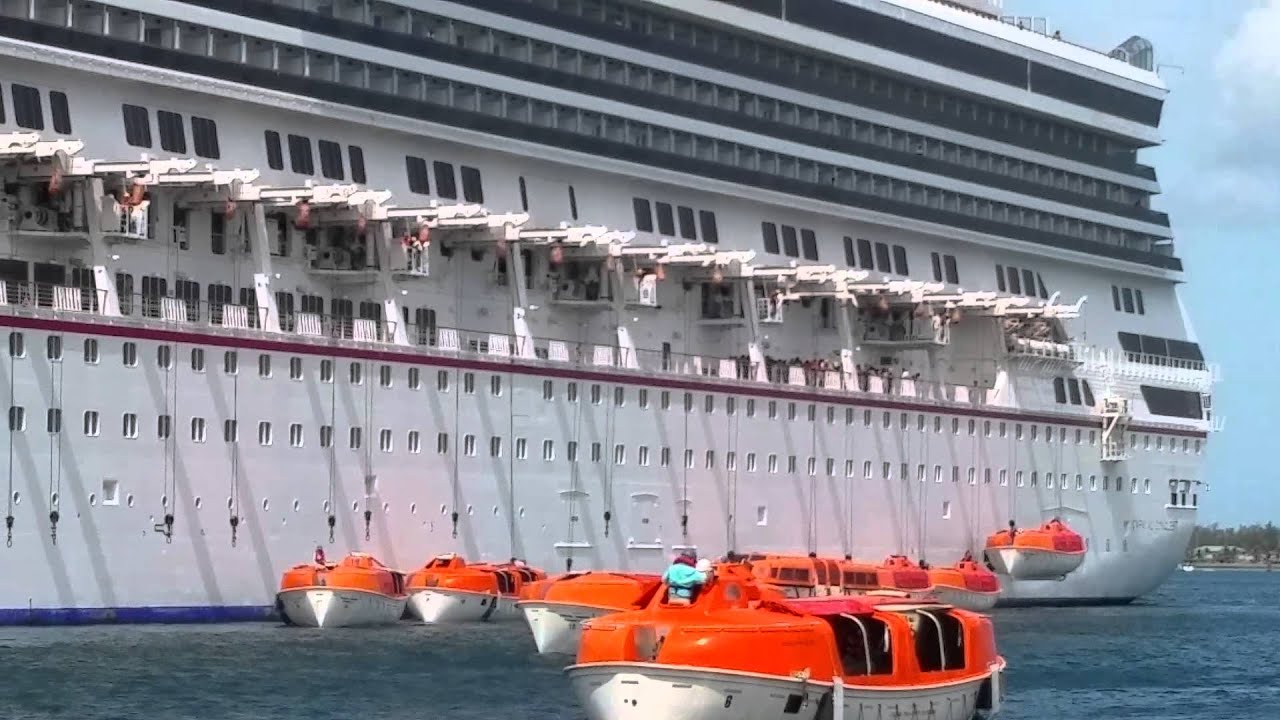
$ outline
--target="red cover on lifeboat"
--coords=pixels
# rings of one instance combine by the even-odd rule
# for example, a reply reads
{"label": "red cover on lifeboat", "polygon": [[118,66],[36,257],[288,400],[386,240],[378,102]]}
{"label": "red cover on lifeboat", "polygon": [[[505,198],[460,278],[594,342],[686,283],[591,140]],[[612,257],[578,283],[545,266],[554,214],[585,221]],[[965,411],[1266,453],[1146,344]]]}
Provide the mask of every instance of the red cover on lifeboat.
{"label": "red cover on lifeboat", "polygon": [[[876,607],[864,597],[844,597],[816,598],[802,598],[779,601],[780,604],[800,614],[817,615],[866,614],[873,612]],[[911,602],[903,598],[890,598],[898,602]]]}

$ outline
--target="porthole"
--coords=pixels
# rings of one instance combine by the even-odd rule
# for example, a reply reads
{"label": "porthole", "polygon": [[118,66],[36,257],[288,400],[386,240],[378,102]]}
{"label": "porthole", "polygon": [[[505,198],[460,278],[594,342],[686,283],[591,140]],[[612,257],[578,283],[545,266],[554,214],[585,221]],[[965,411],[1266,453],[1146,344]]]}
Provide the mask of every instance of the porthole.
{"label": "porthole", "polygon": [[522,518],[525,516],[525,509],[523,506],[519,508],[518,512],[518,516]]}
{"label": "porthole", "polygon": [[263,511],[269,511],[269,499],[264,498],[261,504]]}
{"label": "porthole", "polygon": [[416,503],[411,503],[410,507],[410,511],[411,515],[416,515],[417,510],[417,506]]}
{"label": "porthole", "polygon": [[352,510],[354,511],[358,511],[359,509],[359,505],[358,501],[353,501],[352,504]]}
{"label": "porthole", "polygon": [[474,515],[474,508],[472,505],[468,505],[466,509],[468,517]]}
{"label": "porthole", "polygon": [[499,507],[495,505],[492,508],[492,512],[493,516],[497,517],[499,514]]}
{"label": "porthole", "polygon": [[162,507],[167,508],[168,508],[168,504],[169,502],[167,494],[163,495],[162,496]]}
{"label": "porthole", "polygon": [[390,504],[384,502],[382,509],[383,509],[384,514],[389,514],[390,508]]}
{"label": "porthole", "polygon": [[234,506],[233,498],[229,496],[226,502],[226,506],[228,510],[232,510]]}
{"label": "porthole", "polygon": [[53,492],[50,497],[50,501],[51,505],[56,507],[59,503],[59,495],[57,492]]}
{"label": "porthole", "polygon": [[202,499],[199,495],[194,498],[194,507],[198,510],[202,508]]}
{"label": "porthole", "polygon": [[300,510],[300,501],[296,499],[295,499],[292,506],[294,512],[299,512]]}
{"label": "porthole", "polygon": [[91,506],[96,506],[97,500],[96,494],[91,492],[88,496],[88,501]]}
{"label": "porthole", "polygon": [[134,507],[135,499],[133,495],[129,494],[126,499],[127,506],[131,508]]}
{"label": "porthole", "polygon": [[440,514],[442,515],[446,515],[448,514],[447,507],[446,505],[442,504],[440,507]]}
{"label": "porthole", "polygon": [[322,504],[323,510],[326,514],[330,513],[332,505],[327,499]]}
{"label": "porthole", "polygon": [[14,505],[19,505],[21,502],[21,493],[18,491],[14,491],[12,496]]}

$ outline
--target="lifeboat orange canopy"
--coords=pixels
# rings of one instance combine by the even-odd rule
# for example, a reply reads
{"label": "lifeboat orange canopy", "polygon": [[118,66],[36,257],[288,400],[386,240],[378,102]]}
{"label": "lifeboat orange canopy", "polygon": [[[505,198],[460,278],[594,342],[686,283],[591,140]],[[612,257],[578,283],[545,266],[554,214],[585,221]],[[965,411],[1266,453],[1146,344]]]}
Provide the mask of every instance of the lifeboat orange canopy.
{"label": "lifeboat orange canopy", "polygon": [[802,707],[819,708],[832,701],[833,678],[840,677],[847,689],[845,716],[892,717],[899,707],[942,705],[955,709],[954,717],[967,717],[998,702],[999,678],[1005,663],[997,653],[991,621],[984,616],[933,602],[880,596],[771,599],[762,595],[760,578],[721,565],[689,606],[666,603],[667,592],[658,591],[645,609],[612,614],[585,623],[577,663],[565,670],[591,720],[621,720],[632,717],[628,698],[644,698],[646,717],[678,717],[694,720],[758,717],[788,717]]}
{"label": "lifeboat orange canopy", "polygon": [[945,567],[931,567],[928,571],[935,595],[940,601],[972,611],[983,612],[990,610],[998,600],[1000,593],[1000,584],[996,574],[973,560],[962,560],[953,566]]}
{"label": "lifeboat orange canopy", "polygon": [[782,589],[788,597],[824,596],[879,591],[894,591],[913,594],[928,592],[932,587],[928,572],[904,556],[891,556],[880,564],[854,560],[839,560],[830,558],[786,555],[755,554],[746,556],[753,573],[761,581]]}
{"label": "lifeboat orange canopy", "polygon": [[538,651],[542,654],[576,654],[582,623],[587,620],[616,612],[645,606],[662,584],[659,575],[612,572],[583,572],[566,574],[526,585],[516,606],[522,612],[532,631]]}
{"label": "lifeboat orange canopy", "polygon": [[1024,530],[1012,528],[995,533],[988,537],[986,545],[986,555],[997,573],[1024,580],[1048,580],[1061,578],[1078,568],[1085,559],[1085,543],[1083,537],[1055,517],[1036,529]]}

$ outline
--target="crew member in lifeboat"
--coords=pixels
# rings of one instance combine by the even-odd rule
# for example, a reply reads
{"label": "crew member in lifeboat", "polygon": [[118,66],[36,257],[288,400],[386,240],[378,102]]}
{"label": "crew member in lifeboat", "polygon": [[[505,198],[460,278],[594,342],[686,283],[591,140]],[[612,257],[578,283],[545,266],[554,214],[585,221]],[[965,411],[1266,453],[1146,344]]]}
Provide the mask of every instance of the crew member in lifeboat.
{"label": "crew member in lifeboat", "polygon": [[689,605],[694,600],[696,593],[707,580],[711,565],[705,558],[696,562],[691,555],[684,553],[676,557],[672,564],[664,574],[662,580],[668,587],[668,604]]}
{"label": "crew member in lifeboat", "polygon": [[314,563],[319,566],[323,567],[326,566],[326,556],[323,547],[317,544],[314,555]]}

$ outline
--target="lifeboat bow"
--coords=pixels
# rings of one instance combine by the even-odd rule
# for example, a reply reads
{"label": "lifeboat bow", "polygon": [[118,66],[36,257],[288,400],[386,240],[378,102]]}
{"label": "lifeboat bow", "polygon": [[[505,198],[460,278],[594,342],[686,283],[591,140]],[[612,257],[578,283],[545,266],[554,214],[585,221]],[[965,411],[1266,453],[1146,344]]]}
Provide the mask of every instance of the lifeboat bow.
{"label": "lifeboat bow", "polygon": [[1012,528],[995,533],[986,540],[986,556],[996,573],[1020,580],[1058,580],[1076,570],[1084,562],[1086,549],[1083,537],[1069,528],[1066,524],[1055,518],[1035,529],[1023,530]]}
{"label": "lifeboat bow", "polygon": [[351,627],[393,624],[400,620],[405,610],[407,600],[403,575],[384,566],[375,557],[362,553],[352,553],[336,564],[324,562],[321,556],[316,563],[295,565],[283,574],[276,604],[286,624],[310,627]]}

